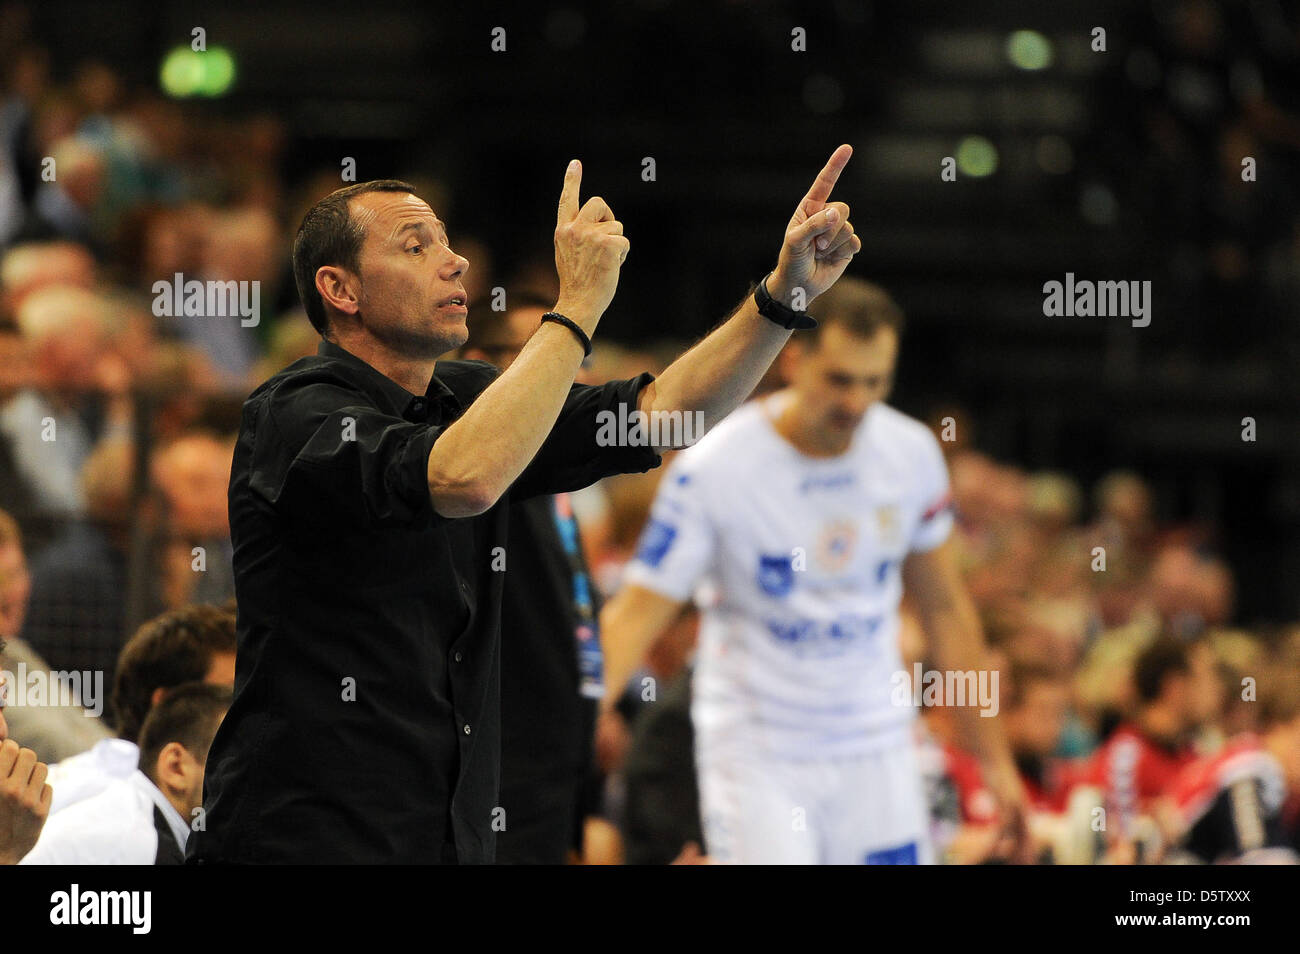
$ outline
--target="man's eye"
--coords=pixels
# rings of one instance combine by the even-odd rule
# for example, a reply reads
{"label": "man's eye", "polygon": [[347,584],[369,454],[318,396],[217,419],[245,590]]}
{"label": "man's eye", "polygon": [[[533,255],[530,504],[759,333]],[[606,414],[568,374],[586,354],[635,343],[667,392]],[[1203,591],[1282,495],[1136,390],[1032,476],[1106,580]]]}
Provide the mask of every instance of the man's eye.
{"label": "man's eye", "polygon": [[422,245],[417,243],[407,248],[406,251],[411,252],[421,253],[425,247]]}

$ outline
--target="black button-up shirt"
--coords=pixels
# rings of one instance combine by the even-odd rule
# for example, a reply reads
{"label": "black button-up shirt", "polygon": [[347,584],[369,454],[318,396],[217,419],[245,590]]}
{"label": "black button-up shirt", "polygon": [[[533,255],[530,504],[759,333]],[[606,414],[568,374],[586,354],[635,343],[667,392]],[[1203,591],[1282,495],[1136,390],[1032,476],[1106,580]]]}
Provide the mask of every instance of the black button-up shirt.
{"label": "black button-up shirt", "polygon": [[417,396],[330,341],[321,343],[317,356],[299,360],[254,390],[244,406],[228,494],[238,609],[235,699],[213,742],[207,763],[204,827],[189,840],[190,859],[259,862],[492,862],[499,765],[499,636],[504,552],[510,501],[579,488],[610,474],[646,471],[661,462],[652,447],[599,446],[597,414],[624,403],[631,412],[651,375],[594,387],[574,384],[551,433],[529,466],[498,504],[477,517],[450,519],[434,512],[427,484],[427,460],[434,441],[499,373],[485,362],[440,361],[424,396]]}

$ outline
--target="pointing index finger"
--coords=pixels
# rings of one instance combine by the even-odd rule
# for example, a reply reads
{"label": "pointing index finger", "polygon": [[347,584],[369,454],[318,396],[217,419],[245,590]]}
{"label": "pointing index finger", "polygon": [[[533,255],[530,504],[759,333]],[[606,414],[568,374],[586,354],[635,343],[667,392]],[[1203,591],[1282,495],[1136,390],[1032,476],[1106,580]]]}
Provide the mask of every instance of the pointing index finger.
{"label": "pointing index finger", "polygon": [[846,144],[838,147],[832,154],[826,165],[820,172],[803,201],[804,211],[810,215],[820,211],[830,196],[833,188],[852,154],[852,147]]}
{"label": "pointing index finger", "polygon": [[566,170],[557,212],[557,224],[562,224],[573,221],[579,210],[579,198],[582,170],[580,160],[574,159],[569,164]]}

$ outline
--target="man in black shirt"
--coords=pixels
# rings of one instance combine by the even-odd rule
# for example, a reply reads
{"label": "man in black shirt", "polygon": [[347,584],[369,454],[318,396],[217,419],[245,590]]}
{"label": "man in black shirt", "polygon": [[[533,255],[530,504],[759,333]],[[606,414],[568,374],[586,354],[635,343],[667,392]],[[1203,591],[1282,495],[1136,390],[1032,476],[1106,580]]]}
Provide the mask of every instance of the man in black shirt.
{"label": "man in black shirt", "polygon": [[581,488],[612,473],[645,471],[660,461],[652,444],[603,440],[605,415],[701,411],[712,426],[749,393],[801,320],[789,310],[834,284],[860,246],[843,203],[826,203],[851,150],[841,146],[791,218],[776,267],[755,296],[655,380],[650,374],[593,388],[572,383],[601,316],[612,299],[628,243],[607,204],[596,196],[579,207],[580,164],[570,163],[559,203],[555,240],[560,299],[505,373],[481,362],[437,361],[466,341],[465,259],[453,252],[443,224],[407,184],[385,179],[337,190],[308,211],[294,242],[294,273],[307,314],[324,338],[317,355],[299,360],[257,388],[244,405],[229,494],[238,612],[235,699],[209,754],[205,786],[205,825],[187,846],[191,860],[282,863],[492,862],[499,760],[499,630],[503,575],[491,567],[505,542],[509,501]]}

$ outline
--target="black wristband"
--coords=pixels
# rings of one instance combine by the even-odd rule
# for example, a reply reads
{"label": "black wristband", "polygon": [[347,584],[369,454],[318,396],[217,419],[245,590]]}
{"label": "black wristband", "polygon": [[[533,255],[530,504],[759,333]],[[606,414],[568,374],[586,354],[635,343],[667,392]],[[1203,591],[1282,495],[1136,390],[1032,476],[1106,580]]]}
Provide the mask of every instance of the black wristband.
{"label": "black wristband", "polygon": [[567,327],[578,339],[584,349],[584,356],[590,356],[592,352],[592,343],[590,338],[579,325],[567,317],[557,312],[547,312],[541,318],[542,322],[551,321]]}
{"label": "black wristband", "polygon": [[789,330],[803,330],[816,327],[818,322],[805,312],[792,309],[775,300],[767,291],[765,282],[770,273],[756,284],[753,292],[757,308],[760,314],[780,326]]}

